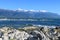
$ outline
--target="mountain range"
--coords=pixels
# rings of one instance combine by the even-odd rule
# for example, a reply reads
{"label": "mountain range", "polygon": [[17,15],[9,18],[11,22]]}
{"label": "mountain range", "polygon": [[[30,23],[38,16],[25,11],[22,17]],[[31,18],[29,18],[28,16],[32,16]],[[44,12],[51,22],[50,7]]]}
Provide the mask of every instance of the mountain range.
{"label": "mountain range", "polygon": [[12,10],[0,9],[0,18],[60,18],[60,14],[59,16],[57,13],[48,12],[37,10]]}

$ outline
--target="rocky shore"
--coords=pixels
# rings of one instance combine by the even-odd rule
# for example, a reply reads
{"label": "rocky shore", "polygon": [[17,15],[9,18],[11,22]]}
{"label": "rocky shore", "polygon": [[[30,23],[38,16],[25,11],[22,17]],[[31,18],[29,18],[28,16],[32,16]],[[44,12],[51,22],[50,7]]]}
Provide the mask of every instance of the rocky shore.
{"label": "rocky shore", "polygon": [[50,28],[46,26],[44,27],[39,27],[35,26],[37,27],[33,26],[28,26],[30,27],[19,28],[17,29],[8,27],[4,27],[0,28],[0,40],[60,40],[60,27]]}

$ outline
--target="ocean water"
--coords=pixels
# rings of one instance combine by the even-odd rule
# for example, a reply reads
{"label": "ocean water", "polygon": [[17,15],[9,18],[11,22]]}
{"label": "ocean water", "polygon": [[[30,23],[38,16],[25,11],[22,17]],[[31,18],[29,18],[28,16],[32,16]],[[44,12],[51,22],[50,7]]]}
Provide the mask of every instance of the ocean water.
{"label": "ocean water", "polygon": [[42,25],[55,26],[60,26],[60,21],[58,20],[54,21],[0,21],[0,27],[6,26],[18,28],[18,27],[22,27],[23,25],[30,24],[38,25]]}

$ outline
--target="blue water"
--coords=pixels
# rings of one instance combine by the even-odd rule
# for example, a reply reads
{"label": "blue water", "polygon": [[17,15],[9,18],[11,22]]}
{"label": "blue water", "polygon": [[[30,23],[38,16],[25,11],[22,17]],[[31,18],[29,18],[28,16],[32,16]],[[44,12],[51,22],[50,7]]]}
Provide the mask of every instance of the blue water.
{"label": "blue water", "polygon": [[60,26],[60,21],[0,21],[0,27],[5,26],[10,26],[15,27],[19,28],[17,27],[23,27],[21,25],[29,24],[40,25],[44,25],[55,26]]}

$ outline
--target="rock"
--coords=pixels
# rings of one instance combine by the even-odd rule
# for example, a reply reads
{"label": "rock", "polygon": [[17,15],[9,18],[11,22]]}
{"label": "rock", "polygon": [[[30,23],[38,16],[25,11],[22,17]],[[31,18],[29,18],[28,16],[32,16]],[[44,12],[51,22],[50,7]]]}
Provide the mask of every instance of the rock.
{"label": "rock", "polygon": [[[27,27],[23,28],[20,29],[20,30],[16,29],[7,27],[0,28],[0,40],[60,40],[60,31],[59,33],[60,28],[49,28],[45,26],[46,27],[31,27],[33,28],[29,27],[25,28]],[[22,29],[24,30],[22,32],[21,29]],[[30,29],[29,30],[29,28],[30,28]],[[56,32],[56,30],[57,30],[57,31]],[[27,31],[28,31],[28,32],[27,33]]]}

